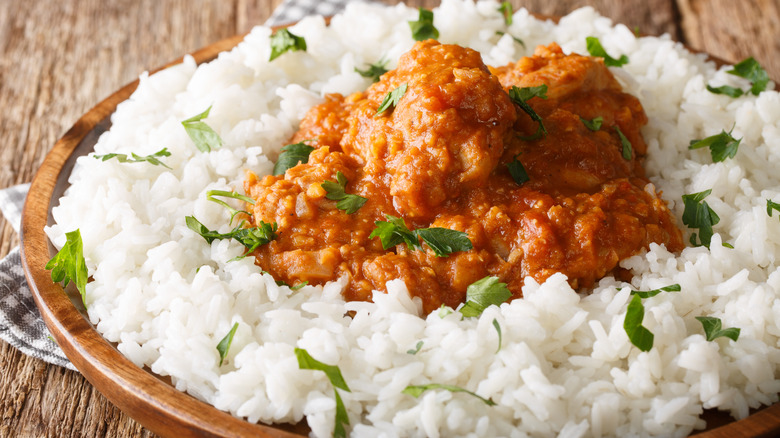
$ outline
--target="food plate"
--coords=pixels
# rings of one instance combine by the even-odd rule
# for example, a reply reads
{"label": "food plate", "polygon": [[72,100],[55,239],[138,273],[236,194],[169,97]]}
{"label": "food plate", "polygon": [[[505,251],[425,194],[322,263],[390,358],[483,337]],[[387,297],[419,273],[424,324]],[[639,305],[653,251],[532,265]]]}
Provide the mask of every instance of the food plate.
{"label": "food plate", "polygon": [[[24,211],[22,227],[22,253],[23,265],[37,304],[47,325],[58,343],[77,368],[97,389],[122,410],[148,428],[163,436],[306,436],[306,425],[288,426],[268,426],[252,424],[225,413],[173,388],[169,382],[133,364],[99,334],[86,317],[78,293],[69,289],[64,294],[62,287],[52,283],[49,272],[43,268],[56,251],[43,232],[44,226],[52,223],[51,210],[68,185],[68,178],[77,158],[91,152],[99,136],[110,127],[109,117],[119,103],[128,98],[138,84],[137,80],[119,90],[87,113],[56,143],[34,178]],[[776,404],[751,415],[746,419],[709,430],[699,435],[704,437],[769,435],[780,430],[780,405]],[[206,62],[216,57],[218,53],[233,47],[241,41],[242,35],[224,40],[193,53],[196,63]],[[708,415],[709,425],[729,420],[725,414]]]}

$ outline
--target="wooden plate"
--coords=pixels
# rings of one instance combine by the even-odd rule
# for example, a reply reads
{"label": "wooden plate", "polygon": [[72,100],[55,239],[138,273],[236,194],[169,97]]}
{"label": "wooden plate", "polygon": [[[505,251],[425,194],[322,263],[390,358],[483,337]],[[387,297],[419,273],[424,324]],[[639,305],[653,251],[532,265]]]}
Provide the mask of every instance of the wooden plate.
{"label": "wooden plate", "polygon": [[[68,178],[77,158],[92,151],[98,137],[111,126],[109,118],[119,103],[127,99],[139,84],[137,80],[120,89],[81,117],[76,123],[55,145],[34,177],[23,211],[21,235],[22,239],[22,264],[36,303],[48,328],[69,359],[91,384],[124,412],[149,429],[160,435],[174,437],[205,436],[270,437],[297,437],[309,435],[307,424],[270,426],[250,423],[230,415],[175,389],[168,380],[155,375],[147,369],[137,367],[99,334],[88,320],[77,291],[52,283],[50,272],[43,268],[56,251],[43,231],[44,226],[53,223],[51,211],[68,186]],[[725,438],[775,436],[780,435],[780,402],[735,423],[727,414],[714,411],[704,412],[711,429],[696,435],[703,438]],[[220,41],[191,54],[199,64],[216,58],[218,53],[232,48],[244,38],[240,35]],[[180,59],[161,68],[179,63]]]}

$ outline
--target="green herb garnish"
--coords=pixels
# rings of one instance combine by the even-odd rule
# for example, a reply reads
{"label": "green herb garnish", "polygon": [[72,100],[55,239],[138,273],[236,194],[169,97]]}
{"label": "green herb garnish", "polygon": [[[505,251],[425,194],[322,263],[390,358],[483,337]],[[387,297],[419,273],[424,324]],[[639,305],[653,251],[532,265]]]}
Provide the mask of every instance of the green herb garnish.
{"label": "green herb garnish", "polygon": [[513,161],[507,163],[507,167],[511,176],[515,182],[519,185],[521,185],[529,180],[529,177],[523,165],[518,159],[519,154],[513,158]]}
{"label": "green herb garnish", "polygon": [[227,355],[233,340],[233,338],[238,327],[238,322],[236,322],[226,336],[220,341],[216,347],[220,357],[219,366],[222,366],[223,362]]}
{"label": "green herb garnish", "polygon": [[240,213],[250,214],[249,212],[242,210],[238,210],[232,207],[224,201],[216,198],[216,196],[226,197],[240,200],[253,205],[257,202],[249,197],[238,193],[234,191],[210,190],[206,192],[207,199],[220,205],[229,210],[231,214],[229,224],[231,223],[236,215]]}
{"label": "green herb garnish", "polygon": [[506,26],[510,26],[513,22],[513,8],[512,4],[508,1],[503,1],[497,10],[503,16]]}
{"label": "green herb garnish", "polygon": [[336,205],[338,209],[343,210],[348,214],[354,213],[366,203],[367,199],[358,195],[345,193],[347,180],[343,173],[337,170],[337,182],[327,181],[320,184],[327,193],[325,198],[338,201]]}
{"label": "green herb garnish", "polygon": [[766,204],[767,208],[766,206],[767,215],[771,218],[773,213],[772,210],[774,210],[780,212],[780,203],[773,202],[772,200],[768,199],[766,199],[767,203]]}
{"label": "green herb garnish", "polygon": [[448,306],[444,304],[442,304],[439,309],[438,312],[438,316],[442,319],[451,314],[454,313],[453,309]]}
{"label": "green herb garnish", "polygon": [[292,33],[287,28],[281,29],[272,35],[271,35],[270,40],[271,52],[269,61],[272,61],[283,54],[289,51],[306,51],[307,47],[305,39]]}
{"label": "green herb garnish", "polygon": [[201,120],[207,118],[212,107],[210,105],[206,110],[201,113],[181,122],[185,129],[188,135],[192,140],[197,148],[202,152],[209,152],[213,149],[218,149],[223,145],[221,137],[208,125]]}
{"label": "green herb garnish", "polygon": [[[526,46],[523,40],[514,36],[510,34],[510,36],[515,42],[519,44],[524,48],[526,48]],[[500,31],[496,31],[496,35],[501,36],[505,35],[506,33],[507,32]]]}
{"label": "green herb garnish", "polygon": [[424,385],[411,385],[406,387],[402,392],[403,393],[417,398],[424,392],[428,390],[443,389],[452,392],[460,392],[468,394],[479,399],[489,406],[494,406],[497,404],[490,399],[484,398],[471,391],[456,386],[436,383],[431,383]]}
{"label": "green herb garnish", "polygon": [[416,41],[421,41],[429,39],[438,39],[439,35],[439,31],[434,27],[433,23],[434,15],[432,11],[420,7],[419,12],[418,21],[408,21],[411,30],[413,39]]}
{"label": "green herb garnish", "polygon": [[735,139],[731,134],[730,130],[727,134],[724,129],[720,134],[713,135],[700,140],[693,140],[690,142],[689,149],[697,149],[705,147],[709,147],[713,162],[721,162],[728,158],[733,158],[736,154],[740,143],[742,139]]}
{"label": "green herb garnish", "polygon": [[604,64],[609,67],[621,67],[629,62],[629,58],[624,54],[618,59],[616,59],[607,54],[597,37],[587,37],[586,40],[587,50],[591,56],[600,57],[604,59]]}
{"label": "green herb garnish", "polygon": [[372,82],[376,82],[380,80],[381,75],[389,71],[386,68],[388,61],[386,60],[381,60],[373,64],[369,64],[368,68],[361,70],[355,67],[355,72],[359,73],[361,76],[372,79]]}
{"label": "green herb garnish", "polygon": [[681,290],[681,286],[678,284],[674,284],[660,288],[647,291],[636,291],[632,290],[629,295],[637,295],[642,299],[653,297],[657,295],[662,292],[678,292]]}
{"label": "green herb garnish", "polygon": [[407,90],[407,84],[405,83],[399,86],[387,94],[380,105],[375,115],[376,117],[388,109],[396,107],[401,98]]}
{"label": "green herb garnish", "polygon": [[599,116],[591,120],[588,120],[581,117],[580,118],[581,121],[589,130],[594,132],[599,130],[601,128],[603,121],[603,117]]}
{"label": "green herb garnish", "polygon": [[747,79],[752,83],[750,91],[753,95],[759,95],[761,91],[765,90],[768,84],[769,80],[768,74],[754,58],[750,57],[733,66],[732,70],[727,71],[727,73]]}
{"label": "green herb garnish", "polygon": [[272,225],[261,220],[257,227],[249,228],[242,227],[243,222],[228,233],[219,233],[215,230],[210,230],[193,216],[186,216],[185,218],[188,228],[202,236],[210,245],[214,240],[231,238],[237,241],[246,247],[247,251],[238,258],[244,257],[252,252],[260,246],[268,243],[276,238],[277,225],[274,221]]}
{"label": "green herb garnish", "polygon": [[515,86],[512,86],[508,93],[512,102],[518,105],[525,112],[530,116],[532,120],[538,122],[539,126],[535,134],[527,137],[519,137],[523,140],[527,140],[528,141],[537,139],[548,134],[540,116],[528,105],[527,101],[534,97],[538,97],[542,99],[546,99],[547,85],[543,84],[542,86],[520,88]]}
{"label": "green herb garnish", "polygon": [[388,221],[375,221],[376,228],[370,234],[369,238],[379,237],[385,250],[405,242],[409,249],[421,249],[420,238],[432,249],[437,257],[444,257],[453,252],[470,250],[473,246],[466,233],[450,229],[437,227],[420,229],[413,231],[409,230],[404,223],[403,219],[389,215],[385,215]]}
{"label": "green herb garnish", "polygon": [[629,140],[625,136],[617,125],[615,125],[614,128],[618,134],[621,142],[622,150],[622,157],[626,160],[631,160],[632,156],[632,146]]}
{"label": "green herb garnish", "polygon": [[634,295],[628,305],[624,323],[624,329],[631,343],[644,352],[648,351],[652,348],[654,336],[648,329],[641,325],[644,317],[645,310],[639,295]]}
{"label": "green herb garnish", "polygon": [[345,381],[338,366],[330,365],[321,362],[313,358],[305,349],[295,348],[295,354],[299,365],[299,369],[308,370],[323,371],[326,375],[334,389],[336,404],[336,414],[333,437],[346,437],[346,431],[344,426],[350,424],[346,409],[336,388],[349,392],[351,391]]}
{"label": "green herb garnish", "polygon": [[171,155],[166,148],[164,148],[159,151],[149,155],[144,156],[140,156],[132,152],[130,158],[125,154],[111,153],[103,155],[94,155],[93,157],[102,161],[106,161],[115,157],[120,163],[132,163],[147,162],[153,165],[160,165],[170,169],[171,168],[159,160],[160,157],[167,157]]}
{"label": "green herb garnish", "polygon": [[280,150],[280,154],[274,167],[273,171],[273,175],[277,176],[285,173],[289,169],[301,163],[308,163],[310,153],[316,149],[302,142],[293,144],[289,144],[285,146]]}
{"label": "green herb garnish", "polygon": [[745,92],[741,89],[737,88],[731,86],[725,85],[718,87],[713,87],[707,84],[706,89],[714,94],[721,94],[726,95],[730,97],[735,98],[742,96]]}
{"label": "green herb garnish", "polygon": [[86,286],[88,278],[88,273],[83,253],[83,244],[79,228],[74,231],[66,233],[66,242],[56,255],[49,260],[44,268],[51,271],[51,278],[54,283],[62,283],[63,289],[72,281],[76,286],[81,296],[83,303],[86,309]]}
{"label": "green herb garnish", "polygon": [[722,329],[722,322],[719,318],[706,316],[694,317],[702,324],[707,341],[712,341],[719,337],[726,337],[732,339],[733,341],[737,341],[741,331],[741,328],[734,328]]}
{"label": "green herb garnish", "polygon": [[497,354],[500,350],[502,345],[502,332],[501,327],[497,320],[497,319],[494,318],[492,322],[493,325],[497,332],[498,336],[498,346],[496,352]]}
{"label": "green herb garnish", "polygon": [[308,281],[304,281],[302,282],[290,287],[291,290],[295,291],[299,290],[305,286],[308,285]]}
{"label": "green herb garnish", "polygon": [[499,305],[509,299],[512,295],[508,289],[506,283],[500,283],[497,276],[488,276],[477,281],[468,286],[467,291],[467,301],[459,310],[465,317],[476,317],[481,315],[485,309],[492,305]]}
{"label": "green herb garnish", "polygon": [[421,349],[424,343],[423,341],[418,341],[414,349],[411,349],[407,350],[407,354],[414,355],[416,355]]}
{"label": "green herb garnish", "polygon": [[692,234],[690,240],[692,245],[709,247],[713,233],[712,227],[717,224],[720,220],[719,216],[712,210],[704,199],[713,191],[710,189],[702,192],[682,195],[684,206],[684,210],[682,218],[683,223],[690,228],[699,229],[699,235],[700,243],[698,243],[696,232]]}

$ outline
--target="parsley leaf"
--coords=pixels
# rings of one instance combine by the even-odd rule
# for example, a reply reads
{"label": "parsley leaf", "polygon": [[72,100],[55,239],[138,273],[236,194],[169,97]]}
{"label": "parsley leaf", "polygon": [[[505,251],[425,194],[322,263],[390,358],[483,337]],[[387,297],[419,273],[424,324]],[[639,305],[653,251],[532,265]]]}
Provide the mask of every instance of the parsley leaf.
{"label": "parsley leaf", "polygon": [[513,158],[513,161],[507,163],[507,167],[511,176],[515,182],[519,185],[521,185],[529,180],[529,177],[523,165],[518,159],[519,154]]}
{"label": "parsley leaf", "polygon": [[220,205],[229,210],[231,214],[229,224],[231,223],[236,215],[240,213],[251,214],[247,211],[235,209],[224,201],[214,198],[218,196],[226,197],[240,200],[254,205],[256,201],[248,196],[242,195],[234,191],[210,190],[206,192],[207,199]]}
{"label": "parsley leaf", "polygon": [[707,341],[712,341],[719,337],[726,337],[732,339],[733,341],[737,341],[741,331],[741,328],[734,328],[722,329],[722,322],[719,318],[706,316],[697,316],[696,319],[702,324],[706,337]]}
{"label": "parsley leaf", "polygon": [[354,70],[362,76],[368,78],[372,79],[372,82],[376,82],[380,80],[381,75],[389,71],[386,68],[388,61],[386,60],[381,60],[373,64],[371,64],[364,70],[360,70],[356,66]]}
{"label": "parsley leaf", "polygon": [[530,116],[532,120],[538,122],[539,126],[536,133],[527,137],[520,137],[524,140],[534,140],[539,138],[544,135],[547,135],[547,131],[543,123],[541,118],[527,103],[528,100],[534,97],[538,97],[542,99],[546,99],[547,85],[543,84],[542,86],[518,88],[520,87],[512,86],[508,93],[512,102],[518,105],[525,112]]}
{"label": "parsley leaf", "polygon": [[284,174],[287,170],[301,163],[308,163],[310,153],[316,149],[302,142],[293,144],[289,144],[285,146],[280,150],[280,154],[274,166],[273,173],[276,176]]}
{"label": "parsley leaf", "polygon": [[742,139],[736,139],[731,135],[731,131],[727,133],[723,130],[720,134],[713,135],[700,140],[693,140],[690,142],[689,149],[697,149],[705,147],[709,147],[713,162],[721,162],[728,158],[733,158],[736,154],[740,143]]}
{"label": "parsley leaf", "polygon": [[684,206],[684,210],[682,218],[684,224],[691,228],[695,228],[699,229],[699,237],[702,243],[697,243],[697,237],[696,233],[692,234],[690,241],[692,245],[709,247],[713,233],[712,226],[716,225],[720,220],[719,216],[715,213],[703,199],[710,194],[712,190],[710,189],[705,191],[691,194],[682,195]]}
{"label": "parsley leaf", "polygon": [[641,298],[648,298],[653,297],[657,295],[662,292],[678,292],[681,290],[681,286],[678,284],[671,284],[673,285],[666,286],[658,289],[654,289],[649,291],[636,291],[632,290],[629,295],[637,295]]}
{"label": "parsley leaf", "polygon": [[327,192],[326,199],[337,200],[337,208],[344,211],[348,214],[354,213],[366,203],[367,199],[358,195],[352,194],[348,194],[345,192],[347,180],[343,173],[337,170],[337,182],[327,181],[321,183],[322,188]]}
{"label": "parsley leaf", "polygon": [[[523,40],[514,36],[510,34],[511,38],[517,43],[521,45],[524,48],[526,48],[526,46]],[[506,33],[502,31],[496,31],[496,35],[501,36],[505,35]]]}
{"label": "parsley leaf", "polygon": [[392,107],[396,107],[401,98],[407,90],[407,84],[405,83],[399,86],[387,94],[380,105],[376,112],[375,117],[379,115],[388,109]]}
{"label": "parsley leaf", "polygon": [[723,94],[733,98],[741,97],[745,92],[741,89],[725,85],[718,87],[713,87],[707,84],[706,89],[714,94]]}
{"label": "parsley leaf", "polygon": [[167,157],[172,154],[165,148],[164,148],[159,151],[149,155],[144,156],[140,156],[134,153],[131,153],[132,158],[128,158],[126,154],[111,153],[103,155],[94,155],[93,157],[102,161],[106,161],[115,157],[120,163],[132,163],[147,162],[153,165],[161,165],[169,169],[172,169],[157,158],[162,157]]}
{"label": "parsley leaf", "polygon": [[414,349],[411,349],[407,350],[407,354],[414,355],[416,355],[421,349],[424,343],[423,341],[418,341]]}
{"label": "parsley leaf", "polygon": [[766,199],[767,203],[766,202],[767,208],[767,214],[771,219],[772,215],[772,210],[776,210],[776,211],[780,212],[780,203],[773,202],[772,200],[768,199]]}
{"label": "parsley leaf", "polygon": [[502,332],[501,327],[497,320],[497,319],[494,318],[492,322],[493,325],[497,332],[498,336],[498,346],[496,352],[497,354],[500,350],[502,345]]}
{"label": "parsley leaf", "polygon": [[247,251],[240,257],[244,257],[252,252],[260,246],[268,243],[276,238],[277,225],[275,222],[271,224],[260,221],[257,227],[249,228],[243,228],[241,223],[228,233],[219,233],[215,230],[210,230],[193,216],[186,216],[185,218],[188,228],[202,236],[209,244],[218,239],[232,238],[246,247]]}
{"label": "parsley leaf", "polygon": [[421,41],[429,39],[438,39],[439,35],[439,31],[434,27],[433,23],[434,15],[432,11],[420,7],[418,19],[417,21],[408,21],[412,34],[412,36],[415,41]]}
{"label": "parsley leaf", "polygon": [[336,414],[333,437],[346,437],[346,431],[344,425],[350,424],[348,415],[343,402],[336,388],[351,392],[344,379],[338,366],[330,365],[321,362],[315,359],[304,349],[295,347],[295,353],[299,367],[299,369],[321,371],[325,373],[334,389],[336,405]]}
{"label": "parsley leaf", "polygon": [[220,357],[219,366],[222,366],[223,362],[226,357],[233,340],[233,338],[238,327],[238,322],[236,322],[226,336],[220,341],[216,347]]}
{"label": "parsley leaf", "polygon": [[272,61],[288,51],[306,51],[307,47],[305,39],[292,33],[287,28],[281,29],[272,35],[271,35],[270,40],[271,52],[269,61]]}
{"label": "parsley leaf", "polygon": [[754,58],[750,57],[733,66],[732,70],[727,71],[727,73],[747,79],[752,82],[751,90],[750,90],[753,95],[759,95],[761,91],[765,90],[768,84],[769,80],[768,74]]}
{"label": "parsley leaf", "polygon": [[465,251],[472,249],[473,245],[468,237],[467,233],[446,228],[436,227],[430,228],[418,229],[413,232],[422,239],[434,252],[437,257],[444,257],[454,252]]}
{"label": "parsley leaf", "polygon": [[403,219],[389,215],[385,215],[388,221],[375,221],[376,228],[370,234],[369,238],[379,237],[385,250],[405,242],[409,249],[421,249],[420,238],[432,249],[437,257],[444,257],[453,252],[469,250],[473,247],[467,233],[440,227],[425,228],[412,231],[407,228]]}
{"label": "parsley leaf", "polygon": [[402,392],[404,394],[410,395],[417,398],[424,392],[428,390],[443,389],[452,392],[460,392],[468,394],[479,399],[489,406],[494,406],[497,404],[490,399],[486,399],[473,392],[457,386],[444,384],[432,383],[424,385],[411,385],[406,387]]}
{"label": "parsley leaf", "polygon": [[499,305],[504,302],[512,296],[511,292],[507,289],[506,284],[498,282],[498,277],[492,276],[488,276],[477,281],[468,286],[467,291],[467,301],[459,310],[465,317],[475,317],[481,315],[485,309],[492,305]]}
{"label": "parsley leaf", "polygon": [[639,348],[643,352],[649,351],[652,347],[654,339],[654,335],[645,327],[641,325],[644,317],[645,310],[639,295],[634,295],[628,305],[626,315],[624,321],[624,329],[632,344]]}
{"label": "parsley leaf", "polygon": [[625,136],[617,125],[615,125],[614,128],[618,134],[621,142],[622,150],[622,157],[626,160],[631,160],[632,156],[632,146],[629,140]]}
{"label": "parsley leaf", "polygon": [[222,139],[213,129],[202,120],[207,118],[212,107],[210,105],[205,111],[188,119],[181,122],[185,129],[188,135],[192,140],[197,148],[202,152],[209,152],[213,149],[219,149],[222,145]]}
{"label": "parsley leaf", "polygon": [[74,231],[66,233],[66,242],[56,255],[49,260],[44,268],[51,271],[51,278],[54,283],[62,282],[63,288],[67,286],[72,281],[76,286],[82,298],[82,301],[86,309],[86,286],[88,278],[88,274],[83,252],[83,244],[79,228]]}
{"label": "parsley leaf", "polygon": [[589,120],[580,117],[581,122],[589,129],[589,130],[594,132],[599,130],[601,128],[603,121],[603,117],[599,116],[589,121]]}
{"label": "parsley leaf", "polygon": [[504,19],[506,26],[510,26],[513,22],[513,8],[512,4],[508,1],[503,1],[497,10],[501,13]]}
{"label": "parsley leaf", "polygon": [[604,59],[604,64],[609,67],[620,67],[628,63],[629,59],[626,55],[622,55],[619,59],[616,59],[607,54],[597,37],[587,37],[586,40],[587,50],[591,56],[600,57]]}

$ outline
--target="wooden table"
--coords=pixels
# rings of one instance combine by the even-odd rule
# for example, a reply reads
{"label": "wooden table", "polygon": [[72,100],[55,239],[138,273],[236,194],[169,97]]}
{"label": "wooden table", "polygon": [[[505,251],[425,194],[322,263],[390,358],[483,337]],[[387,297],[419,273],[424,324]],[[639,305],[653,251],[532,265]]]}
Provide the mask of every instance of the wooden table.
{"label": "wooden table", "polygon": [[[7,1],[0,2],[0,151],[0,188],[30,181],[45,156],[58,138],[87,110],[144,71],[164,64],[186,53],[224,38],[246,32],[254,25],[264,22],[281,0],[142,0],[126,0],[107,2],[100,0]],[[770,77],[780,78],[780,48],[777,25],[780,21],[780,7],[776,0],[558,0],[513,0],[513,4],[541,14],[561,15],[581,5],[592,5],[601,13],[649,35],[668,33],[676,40],[731,62],[737,62],[752,55],[769,71]],[[0,340],[0,436],[155,436],[112,405],[79,374],[26,356]],[[20,242],[11,226],[0,216],[0,259]],[[409,0],[409,5],[431,7],[439,1]]]}

